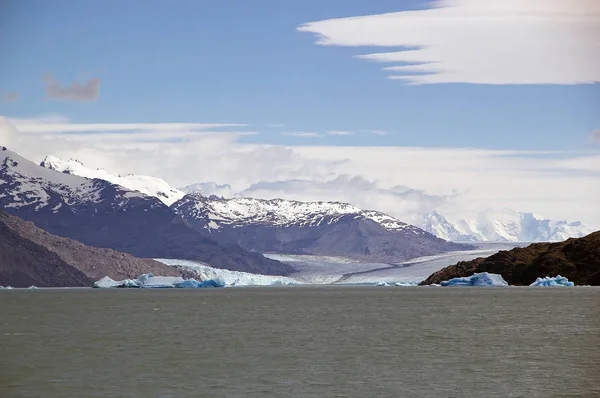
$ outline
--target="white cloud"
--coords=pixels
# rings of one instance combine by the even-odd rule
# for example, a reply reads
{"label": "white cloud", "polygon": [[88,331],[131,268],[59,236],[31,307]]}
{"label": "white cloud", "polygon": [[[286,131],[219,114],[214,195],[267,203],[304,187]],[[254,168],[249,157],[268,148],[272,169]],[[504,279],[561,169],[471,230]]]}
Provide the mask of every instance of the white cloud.
{"label": "white cloud", "polygon": [[318,133],[314,132],[295,131],[293,132],[282,132],[281,134],[286,136],[290,136],[304,138],[315,138],[322,137],[322,135]]}
{"label": "white cloud", "polygon": [[276,123],[271,123],[267,125],[269,126],[267,127],[272,128],[278,128],[286,126],[284,124]]}
{"label": "white cloud", "polygon": [[[243,191],[264,197],[281,196],[306,200],[339,200],[386,212],[408,220],[412,213],[436,207],[450,216],[470,217],[475,212],[492,207],[539,213],[549,218],[579,220],[600,228],[600,183],[600,159],[598,151],[581,153],[443,148],[320,146],[315,145],[289,146],[262,145],[242,143],[237,132],[204,134],[181,130],[180,135],[188,134],[185,141],[158,140],[141,142],[133,132],[117,133],[109,131],[93,134],[22,132],[6,118],[0,118],[0,145],[5,145],[37,163],[46,155],[79,159],[89,167],[101,167],[112,173],[131,173],[151,175],[162,178],[177,187],[209,181],[230,185],[225,189],[219,189],[220,193]],[[169,131],[157,131],[160,138]]]}
{"label": "white cloud", "polygon": [[364,47],[369,46],[393,48],[393,51],[359,55],[360,59],[393,64],[385,69],[392,79],[403,80],[413,84],[451,83],[504,84],[574,84],[600,82],[600,0],[439,0],[431,3],[431,9],[326,20],[302,24],[297,30],[316,34],[320,45]]}
{"label": "white cloud", "polygon": [[354,134],[354,133],[350,131],[345,131],[336,130],[332,131],[328,131],[327,134],[327,135],[338,136],[349,136]]}

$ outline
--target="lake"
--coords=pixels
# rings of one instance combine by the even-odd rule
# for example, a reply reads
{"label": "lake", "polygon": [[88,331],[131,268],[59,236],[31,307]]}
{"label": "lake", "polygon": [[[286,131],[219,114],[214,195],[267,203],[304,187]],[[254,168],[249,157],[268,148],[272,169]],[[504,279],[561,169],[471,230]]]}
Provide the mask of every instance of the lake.
{"label": "lake", "polygon": [[600,396],[600,288],[442,288],[430,287],[304,286],[179,290],[134,290],[50,289],[0,291],[0,397],[154,397],[159,398],[200,397],[507,397]]}

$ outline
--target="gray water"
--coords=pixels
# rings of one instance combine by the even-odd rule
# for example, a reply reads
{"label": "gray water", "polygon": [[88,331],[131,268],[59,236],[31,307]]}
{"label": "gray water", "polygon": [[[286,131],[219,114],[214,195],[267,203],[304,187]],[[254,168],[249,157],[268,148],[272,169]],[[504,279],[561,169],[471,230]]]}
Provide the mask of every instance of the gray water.
{"label": "gray water", "polygon": [[241,288],[194,290],[29,290],[0,292],[0,397],[301,397],[600,397],[600,288],[386,288],[336,287]]}

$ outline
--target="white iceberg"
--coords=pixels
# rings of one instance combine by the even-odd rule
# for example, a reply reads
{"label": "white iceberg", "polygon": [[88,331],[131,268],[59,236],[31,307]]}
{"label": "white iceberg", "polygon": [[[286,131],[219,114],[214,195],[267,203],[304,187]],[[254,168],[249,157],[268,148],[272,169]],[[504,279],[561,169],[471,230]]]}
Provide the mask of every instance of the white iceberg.
{"label": "white iceberg", "polygon": [[539,277],[529,286],[540,286],[544,287],[557,286],[567,286],[571,287],[576,285],[565,277],[559,275],[555,277],[547,277],[543,278]]}
{"label": "white iceberg", "polygon": [[[141,288],[174,288],[175,284],[183,282],[185,280],[181,277],[177,277],[155,276],[151,276],[141,283]],[[140,281],[139,277],[137,281]]]}
{"label": "white iceberg", "polygon": [[447,281],[442,281],[440,286],[508,286],[508,283],[498,274],[494,274],[486,272],[476,273],[468,277],[460,277],[451,279]]}
{"label": "white iceberg", "polygon": [[155,259],[158,261],[170,266],[176,267],[177,266],[194,271],[198,280],[205,281],[213,280],[226,286],[267,286],[278,285],[282,286],[293,285],[299,285],[303,283],[291,277],[268,275],[255,274],[245,272],[214,268],[202,263],[187,260],[167,259]]}
{"label": "white iceberg", "polygon": [[10,286],[0,286],[0,289],[9,290],[11,290],[14,289]]}
{"label": "white iceberg", "polygon": [[35,285],[31,285],[28,289],[38,289]]}
{"label": "white iceberg", "polygon": [[140,275],[136,280],[129,279],[118,281],[116,281],[107,276],[94,283],[93,287],[96,288],[197,288],[220,287],[224,287],[225,285],[224,281],[218,278],[199,281],[192,279],[185,280],[181,277],[159,276],[154,276],[152,273]]}
{"label": "white iceberg", "polygon": [[116,281],[106,275],[105,277],[95,282],[93,286],[95,288],[137,288],[141,287],[142,283],[137,280],[127,279],[119,281]]}
{"label": "white iceberg", "polygon": [[400,282],[395,282],[395,286],[408,287],[418,286],[419,283],[418,282],[404,281],[398,281]]}
{"label": "white iceberg", "polygon": [[376,286],[381,286],[385,287],[390,286],[387,282],[383,281],[381,281],[377,283]]}

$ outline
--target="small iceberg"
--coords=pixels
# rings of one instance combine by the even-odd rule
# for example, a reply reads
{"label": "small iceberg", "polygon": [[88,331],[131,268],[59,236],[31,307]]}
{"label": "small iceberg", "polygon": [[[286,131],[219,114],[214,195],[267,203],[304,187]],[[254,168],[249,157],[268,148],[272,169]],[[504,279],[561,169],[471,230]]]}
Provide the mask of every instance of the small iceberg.
{"label": "small iceberg", "polygon": [[418,283],[416,282],[408,282],[404,281],[406,282],[397,282],[396,281],[395,286],[404,287],[411,287],[418,286]]}
{"label": "small iceberg", "polygon": [[571,287],[576,285],[565,277],[559,275],[555,277],[547,277],[543,278],[539,277],[529,286],[539,286],[543,287],[560,286],[566,286]]}
{"label": "small iceberg", "polygon": [[440,286],[508,286],[508,283],[498,274],[494,274],[486,272],[476,273],[468,277],[459,277],[451,279],[447,281],[442,281]]}
{"label": "small iceberg", "polygon": [[390,286],[387,282],[383,281],[379,282],[375,285],[377,286],[380,286],[385,287]]}
{"label": "small iceberg", "polygon": [[12,290],[13,289],[12,286],[1,286],[0,284],[0,289],[8,290]]}
{"label": "small iceberg", "polygon": [[32,286],[28,287],[28,289],[39,289],[34,285],[30,285]]}
{"label": "small iceberg", "polygon": [[96,288],[137,288],[141,287],[142,283],[137,280],[128,279],[119,281],[116,281],[106,275],[105,277],[94,283],[93,287]]}

